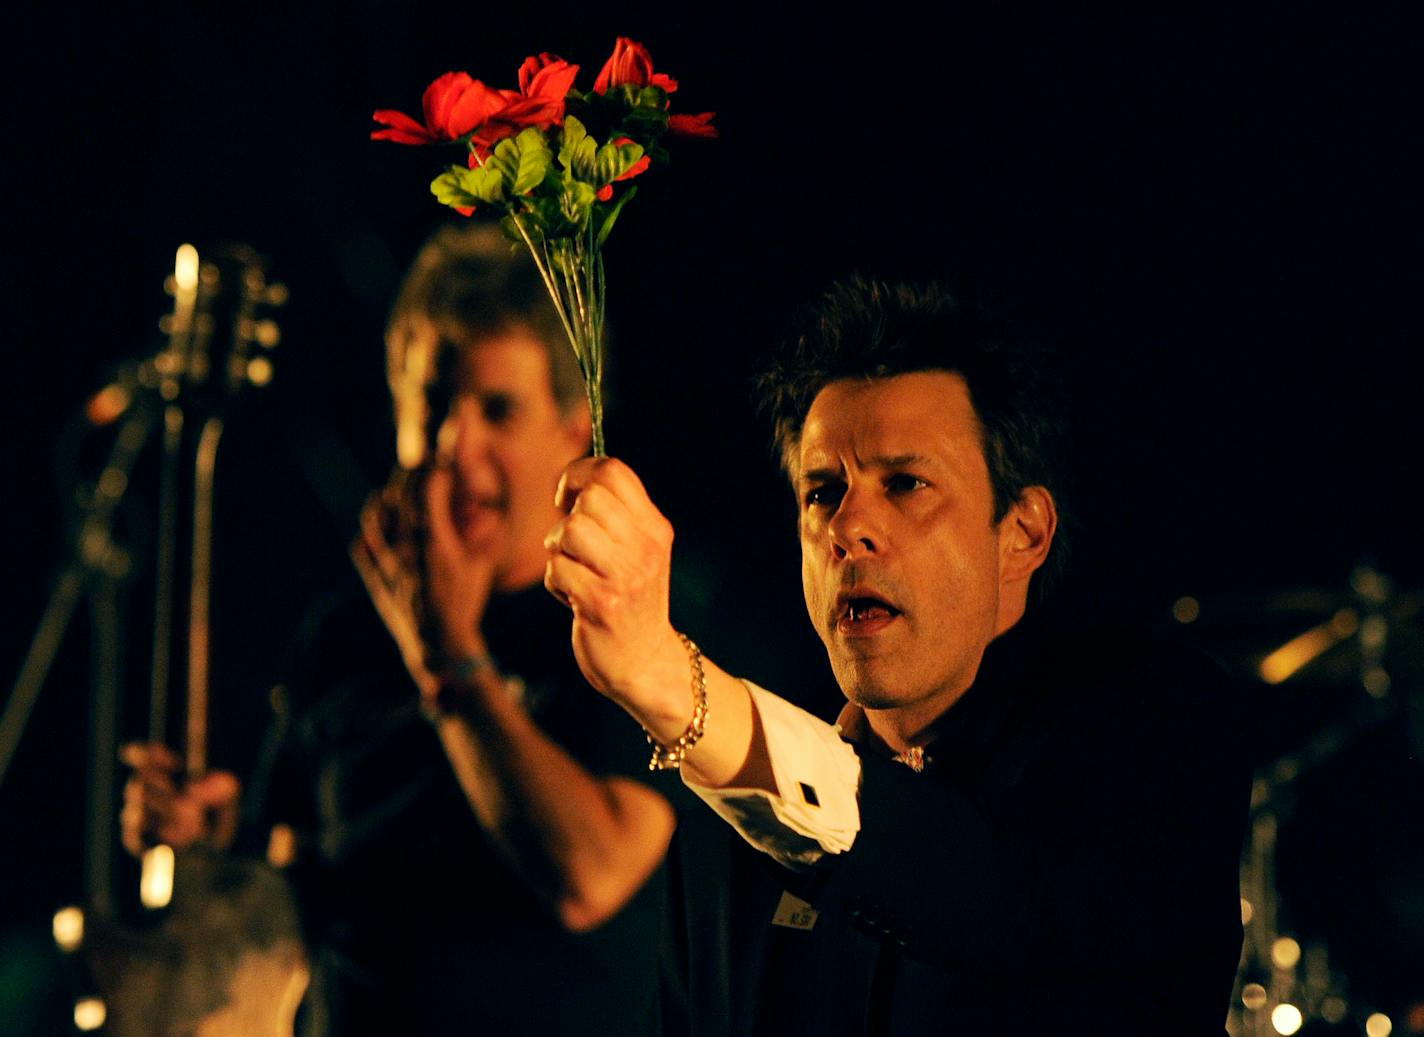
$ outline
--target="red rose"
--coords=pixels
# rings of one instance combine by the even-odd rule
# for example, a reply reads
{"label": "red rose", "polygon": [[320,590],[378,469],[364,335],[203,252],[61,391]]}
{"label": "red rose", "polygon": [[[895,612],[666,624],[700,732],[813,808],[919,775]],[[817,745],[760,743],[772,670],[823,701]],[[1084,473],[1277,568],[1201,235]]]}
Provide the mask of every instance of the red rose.
{"label": "red rose", "polygon": [[579,70],[579,66],[571,64],[551,54],[542,53],[525,60],[518,73],[519,92],[523,97],[540,101],[543,106],[540,116],[543,126],[562,121],[565,98]]}
{"label": "red rose", "polygon": [[464,72],[447,72],[429,85],[423,95],[422,103],[425,120],[424,125],[404,113],[394,110],[379,110],[373,113],[374,120],[389,128],[371,132],[372,139],[408,144],[427,144],[455,140],[474,129],[486,117],[485,106],[490,89]]}
{"label": "red rose", "polygon": [[694,115],[670,115],[668,121],[668,130],[677,135],[693,137],[714,138],[718,136],[718,130],[710,124],[716,112],[706,112]]}
{"label": "red rose", "polygon": [[579,68],[547,53],[527,59],[519,72],[520,90],[496,90],[462,72],[448,72],[430,84],[423,97],[425,125],[396,110],[378,110],[372,117],[387,128],[372,132],[371,138],[409,144],[426,144],[453,141],[469,135],[475,153],[482,160],[499,140],[514,135],[527,126],[545,127],[562,119],[565,97]]}
{"label": "red rose", "polygon": [[650,85],[659,87],[669,94],[677,91],[677,82],[666,74],[654,73],[651,56],[644,45],[625,37],[618,37],[613,54],[604,65],[597,78],[593,88],[595,93],[604,94],[610,89],[629,84],[641,87]]}

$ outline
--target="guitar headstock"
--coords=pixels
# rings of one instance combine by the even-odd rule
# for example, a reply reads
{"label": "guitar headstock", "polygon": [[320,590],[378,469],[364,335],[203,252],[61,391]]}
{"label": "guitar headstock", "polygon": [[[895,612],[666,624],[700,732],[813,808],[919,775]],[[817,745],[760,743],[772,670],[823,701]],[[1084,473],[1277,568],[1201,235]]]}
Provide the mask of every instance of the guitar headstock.
{"label": "guitar headstock", "polygon": [[274,371],[270,355],[281,340],[281,330],[272,312],[285,305],[289,295],[284,284],[269,281],[265,259],[247,244],[227,245],[201,257],[195,247],[187,243],[178,249],[174,272],[165,280],[164,289],[174,300],[172,311],[160,320],[160,329],[167,338],[167,347],[154,359],[163,397],[171,399],[188,386],[222,397],[234,397],[250,386],[262,387],[270,382]]}

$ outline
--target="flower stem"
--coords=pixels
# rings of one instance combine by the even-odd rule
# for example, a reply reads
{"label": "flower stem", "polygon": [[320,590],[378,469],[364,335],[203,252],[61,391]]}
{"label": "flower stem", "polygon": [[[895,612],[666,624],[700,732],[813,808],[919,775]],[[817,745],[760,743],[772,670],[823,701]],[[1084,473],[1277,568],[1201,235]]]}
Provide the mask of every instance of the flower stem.
{"label": "flower stem", "polygon": [[591,417],[594,457],[606,456],[603,429],[602,377],[604,364],[603,272],[601,254],[593,247],[591,229],[587,249],[582,241],[555,240],[553,257],[541,232],[538,245],[517,214],[511,213],[511,220],[530,253],[557,311],[582,373]]}

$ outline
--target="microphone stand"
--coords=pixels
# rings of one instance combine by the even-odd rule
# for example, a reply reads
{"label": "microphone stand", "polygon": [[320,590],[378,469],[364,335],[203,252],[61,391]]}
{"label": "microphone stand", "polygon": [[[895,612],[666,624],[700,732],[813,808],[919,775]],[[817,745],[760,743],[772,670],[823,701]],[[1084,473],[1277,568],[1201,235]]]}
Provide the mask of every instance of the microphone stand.
{"label": "microphone stand", "polygon": [[113,524],[138,458],[153,432],[158,416],[157,400],[150,396],[138,399],[125,418],[88,502],[68,559],[54,579],[49,598],[0,719],[0,785],[6,775],[78,604],[88,595],[93,629],[89,777],[89,810],[87,826],[86,888],[96,909],[105,910],[112,904],[110,864],[113,823],[113,796],[117,758],[119,659],[121,640],[118,634],[117,587],[130,571],[130,557],[113,542]]}

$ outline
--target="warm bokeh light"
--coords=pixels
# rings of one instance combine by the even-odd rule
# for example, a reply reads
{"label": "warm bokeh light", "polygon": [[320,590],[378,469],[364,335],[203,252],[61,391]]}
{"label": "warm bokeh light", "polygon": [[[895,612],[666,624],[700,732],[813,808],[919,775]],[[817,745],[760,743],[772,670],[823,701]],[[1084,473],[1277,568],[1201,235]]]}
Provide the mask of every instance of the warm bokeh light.
{"label": "warm bokeh light", "polygon": [[85,404],[85,416],[91,425],[102,427],[112,423],[127,410],[132,401],[132,394],[126,387],[116,384],[112,384],[99,391]]}
{"label": "warm bokeh light", "polygon": [[260,387],[269,384],[273,375],[273,363],[265,357],[258,356],[249,360],[247,367],[247,378],[252,385]]}
{"label": "warm bokeh light", "polygon": [[269,864],[276,868],[281,869],[288,867],[295,861],[297,854],[297,843],[294,829],[288,825],[279,823],[272,826],[270,833],[266,856]]}
{"label": "warm bokeh light", "polygon": [[1393,1028],[1391,1019],[1383,1013],[1373,1013],[1366,1019],[1365,1030],[1367,1037],[1389,1037]]}
{"label": "warm bokeh light", "polygon": [[1250,901],[1245,898],[1241,898],[1240,902],[1241,912],[1241,920],[1243,925],[1249,925],[1254,917],[1254,908]]}
{"label": "warm bokeh light", "polygon": [[1303,1015],[1297,1007],[1288,1003],[1284,1003],[1277,1006],[1271,1013],[1271,1022],[1274,1029],[1284,1037],[1289,1037],[1297,1032],[1303,1024]]}
{"label": "warm bokeh light", "polygon": [[1175,601],[1172,607],[1172,614],[1175,620],[1182,624],[1190,624],[1200,617],[1200,604],[1196,598],[1189,596],[1183,596]]}
{"label": "warm bokeh light", "polygon": [[1319,1011],[1322,1018],[1328,1023],[1337,1024],[1343,1021],[1348,1013],[1348,1004],[1343,997],[1335,995],[1329,995],[1322,999]]}
{"label": "warm bokeh light", "polygon": [[1391,685],[1391,679],[1388,673],[1383,667],[1373,666],[1368,668],[1362,677],[1362,683],[1365,689],[1370,696],[1377,699],[1384,698],[1389,692]]}
{"label": "warm bokeh light", "polygon": [[1301,958],[1302,951],[1299,943],[1291,937],[1284,936],[1277,939],[1272,945],[1271,954],[1272,960],[1276,967],[1283,970],[1289,970],[1295,968]]}
{"label": "warm bokeh light", "polygon": [[103,1026],[107,1017],[107,1013],[105,1003],[97,997],[87,997],[76,1002],[74,1010],[74,1023],[77,1029],[88,1032],[96,1030]]}
{"label": "warm bokeh light", "polygon": [[1261,661],[1258,671],[1263,681],[1272,685],[1281,683],[1314,660],[1352,635],[1359,627],[1358,615],[1352,609],[1342,609],[1329,620],[1303,633],[1271,652]]}
{"label": "warm bokeh light", "polygon": [[143,857],[140,881],[140,899],[145,908],[156,909],[167,906],[172,899],[175,861],[173,849],[165,845],[158,845],[146,851]]}
{"label": "warm bokeh light", "polygon": [[1249,983],[1242,988],[1241,999],[1243,1006],[1252,1011],[1258,1011],[1266,1005],[1268,998],[1267,991],[1260,983]]}
{"label": "warm bokeh light", "polygon": [[256,322],[254,330],[254,337],[258,344],[264,348],[269,349],[275,348],[281,341],[281,333],[279,325],[274,321],[269,319]]}
{"label": "warm bokeh light", "polygon": [[177,291],[187,294],[195,291],[198,285],[199,271],[199,258],[197,250],[193,245],[185,243],[178,248],[175,261],[174,283]]}
{"label": "warm bokeh light", "polygon": [[79,907],[70,906],[57,911],[53,918],[52,925],[53,936],[57,945],[66,952],[72,952],[82,943],[84,936],[84,925],[85,921],[83,912]]}

